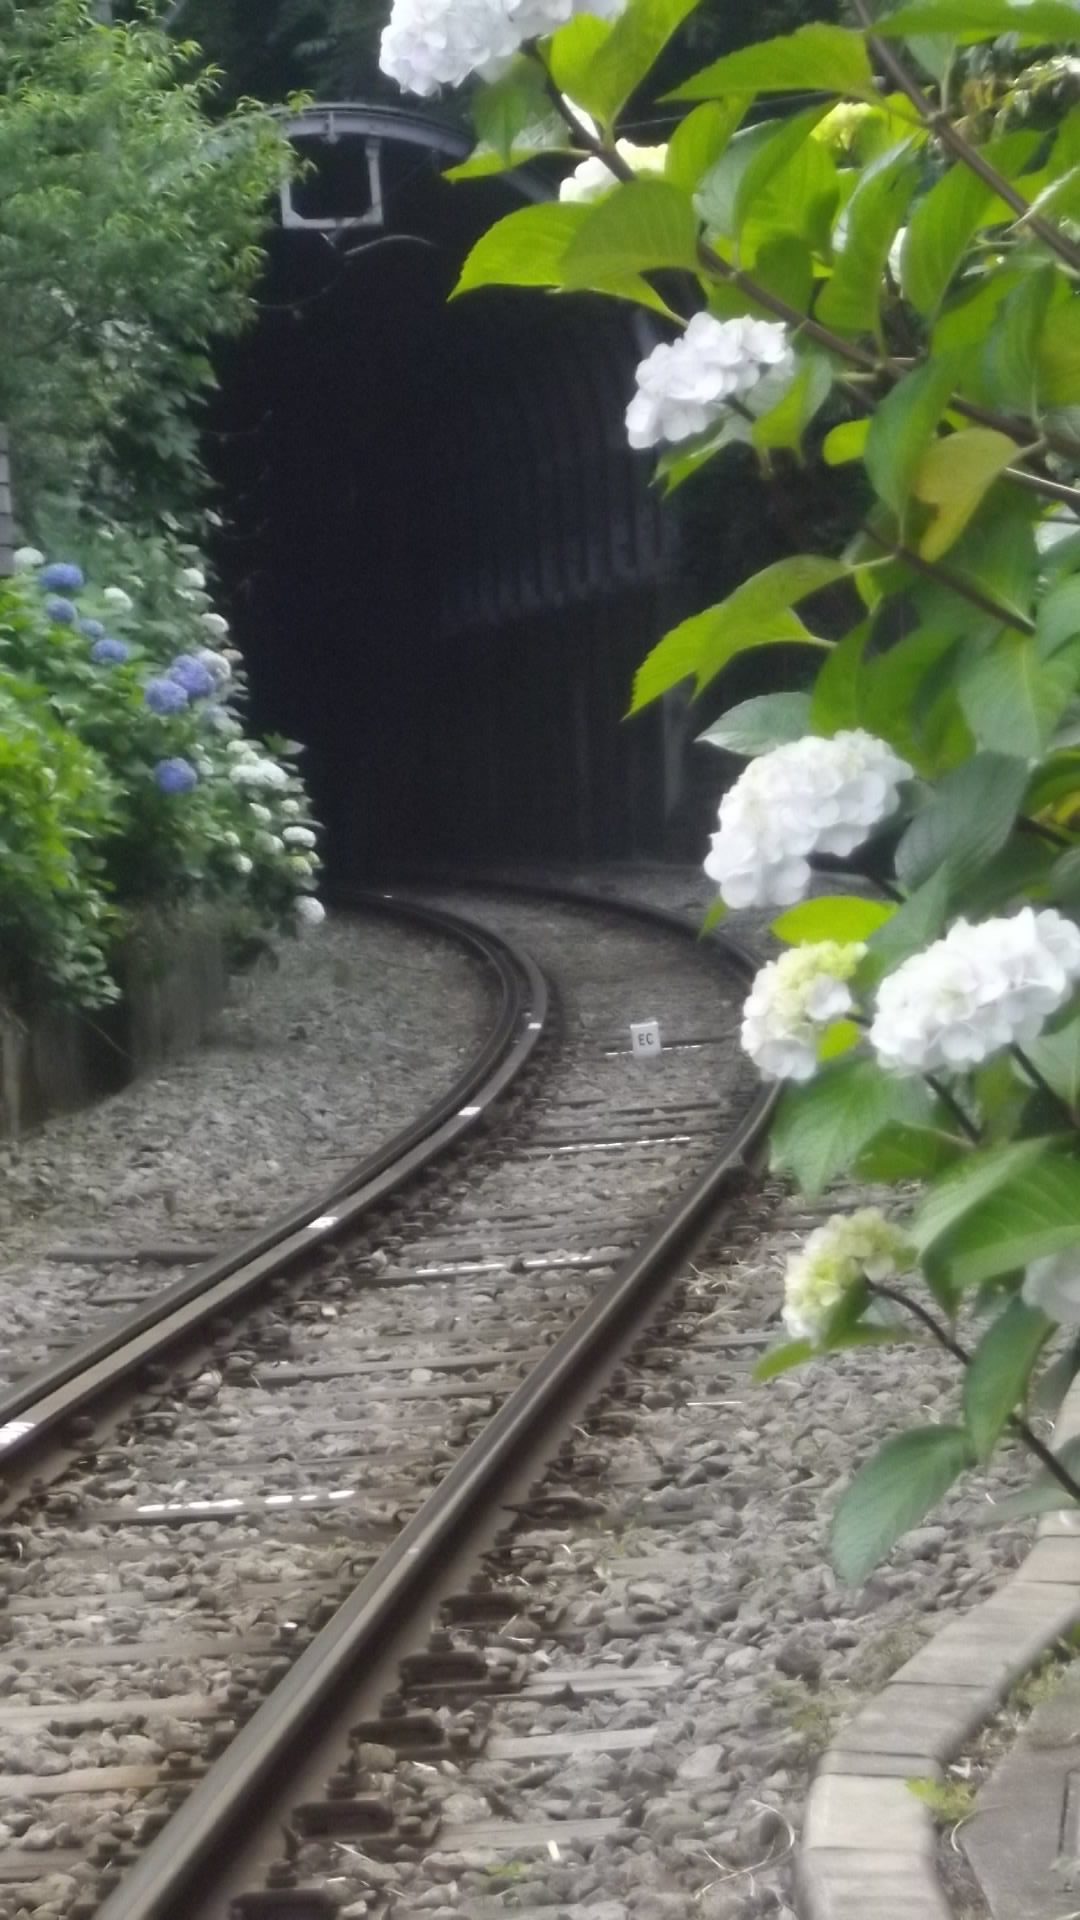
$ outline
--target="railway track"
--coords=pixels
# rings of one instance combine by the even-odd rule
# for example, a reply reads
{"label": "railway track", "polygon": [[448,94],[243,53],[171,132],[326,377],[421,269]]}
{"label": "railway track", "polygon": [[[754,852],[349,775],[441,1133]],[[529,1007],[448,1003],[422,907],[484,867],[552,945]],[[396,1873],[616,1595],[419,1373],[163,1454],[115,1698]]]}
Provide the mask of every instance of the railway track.
{"label": "railway track", "polygon": [[[523,1597],[476,1587],[472,1576],[514,1492],[527,1520],[549,1512],[549,1495],[530,1491],[552,1438],[593,1395],[757,1138],[766,1111],[734,1046],[746,960],[733,949],[704,947],[668,917],[589,900],[499,898],[469,904],[502,985],[499,1020],[471,1071],[425,1119],[337,1187],[53,1364],[47,1377],[21,1382],[2,1407],[5,1447],[6,1657],[13,1678],[0,1707],[5,1839],[0,1844],[0,1916],[77,1920],[179,1920],[180,1915],[316,1920],[342,1909],[337,1893],[297,1869],[304,1845],[355,1844],[384,1859],[431,1849],[454,1830],[423,1772],[465,1757],[474,1703],[537,1685],[526,1651],[545,1619],[506,1635]],[[662,1072],[648,1073],[628,1058],[628,1022],[660,1014],[667,1044]],[[450,1634],[424,1650],[425,1626],[441,1601]],[[256,1807],[265,1820],[252,1857],[241,1857]],[[388,1741],[381,1699],[388,1692],[401,1741]],[[559,999],[558,1035],[550,1022],[546,978]]]}

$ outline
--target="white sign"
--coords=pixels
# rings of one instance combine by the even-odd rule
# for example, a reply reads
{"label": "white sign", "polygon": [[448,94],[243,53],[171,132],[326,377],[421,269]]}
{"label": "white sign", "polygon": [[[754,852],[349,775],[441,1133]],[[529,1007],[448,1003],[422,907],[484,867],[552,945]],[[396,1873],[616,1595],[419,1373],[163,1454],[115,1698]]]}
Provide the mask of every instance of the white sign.
{"label": "white sign", "polygon": [[662,1045],[659,1023],[655,1021],[632,1023],[630,1028],[632,1056],[641,1064],[658,1064],[662,1049]]}

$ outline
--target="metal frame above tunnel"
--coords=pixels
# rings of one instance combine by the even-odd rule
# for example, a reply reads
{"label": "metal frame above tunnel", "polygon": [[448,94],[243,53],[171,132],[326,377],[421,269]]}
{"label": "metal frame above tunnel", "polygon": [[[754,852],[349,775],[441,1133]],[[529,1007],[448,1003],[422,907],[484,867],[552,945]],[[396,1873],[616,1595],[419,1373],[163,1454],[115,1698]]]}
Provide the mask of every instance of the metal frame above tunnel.
{"label": "metal frame above tunnel", "polygon": [[[304,149],[339,149],[354,198],[330,206],[316,194],[284,190],[277,266],[291,287],[282,247],[332,248],[345,267],[356,367],[342,362],[341,393],[364,363],[373,407],[387,402],[371,364],[389,340],[383,307],[396,305],[402,328],[417,325],[415,296],[400,265],[407,240],[445,254],[440,310],[417,353],[415,417],[394,435],[386,481],[417,528],[415,568],[424,581],[410,608],[379,609],[383,629],[359,653],[306,675],[321,685],[305,713],[289,700],[288,638],[268,642],[265,617],[240,634],[250,653],[258,719],[311,741],[316,796],[330,820],[332,858],[340,874],[369,870],[376,848],[331,771],[344,760],[344,714],[378,713],[349,770],[370,767],[380,818],[402,822],[397,857],[618,858],[669,851],[683,781],[685,719],[676,701],[623,725],[634,669],[669,622],[674,552],[645,461],[627,447],[623,416],[636,362],[662,337],[651,315],[613,300],[499,289],[445,305],[466,248],[501,210],[554,197],[557,176],[533,164],[480,181],[451,185],[442,174],[471,148],[467,133],[426,112],[391,104],[335,101],[280,112],[286,133]],[[301,425],[283,437],[292,384],[315,376],[300,367],[296,334],[307,327],[314,366],[336,350],[322,314],[294,298],[297,327],[276,330],[277,366],[269,366],[280,432],[262,437],[265,468],[296,466]],[[335,413],[333,439],[355,432],[354,469],[365,464],[361,433],[330,380],[306,400],[308,418]],[[280,567],[289,506],[275,497],[262,565]],[[356,473],[362,514],[372,510]]]}

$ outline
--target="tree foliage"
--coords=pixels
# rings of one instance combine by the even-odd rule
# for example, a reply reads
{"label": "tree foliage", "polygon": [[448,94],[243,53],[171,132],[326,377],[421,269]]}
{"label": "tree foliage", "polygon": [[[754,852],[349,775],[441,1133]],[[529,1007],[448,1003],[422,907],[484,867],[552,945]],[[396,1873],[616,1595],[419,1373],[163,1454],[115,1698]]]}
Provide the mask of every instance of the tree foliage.
{"label": "tree foliage", "polygon": [[207,343],[241,328],[249,320],[270,196],[288,159],[280,133],[264,110],[245,104],[218,120],[211,116],[217,82],[195,64],[192,48],[172,43],[146,16],[111,27],[96,21],[86,0],[37,0],[37,4],[0,10],[0,411],[12,430],[21,508],[30,520],[45,494],[81,495],[111,509],[142,516],[190,501],[198,481],[197,441],[190,400],[212,382]]}

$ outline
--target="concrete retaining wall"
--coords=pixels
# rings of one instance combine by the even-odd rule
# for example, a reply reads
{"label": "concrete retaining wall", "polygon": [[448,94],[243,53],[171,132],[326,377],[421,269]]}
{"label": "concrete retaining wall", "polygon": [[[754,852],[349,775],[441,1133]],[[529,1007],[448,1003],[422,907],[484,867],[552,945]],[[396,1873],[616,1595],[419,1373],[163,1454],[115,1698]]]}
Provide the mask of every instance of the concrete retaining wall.
{"label": "concrete retaining wall", "polygon": [[225,998],[226,976],[221,936],[214,927],[199,924],[171,929],[167,940],[134,939],[117,964],[124,997],[115,1005],[87,1015],[47,1009],[22,1026],[0,1020],[0,1138],[12,1138],[53,1115],[79,1109],[201,1043]]}

